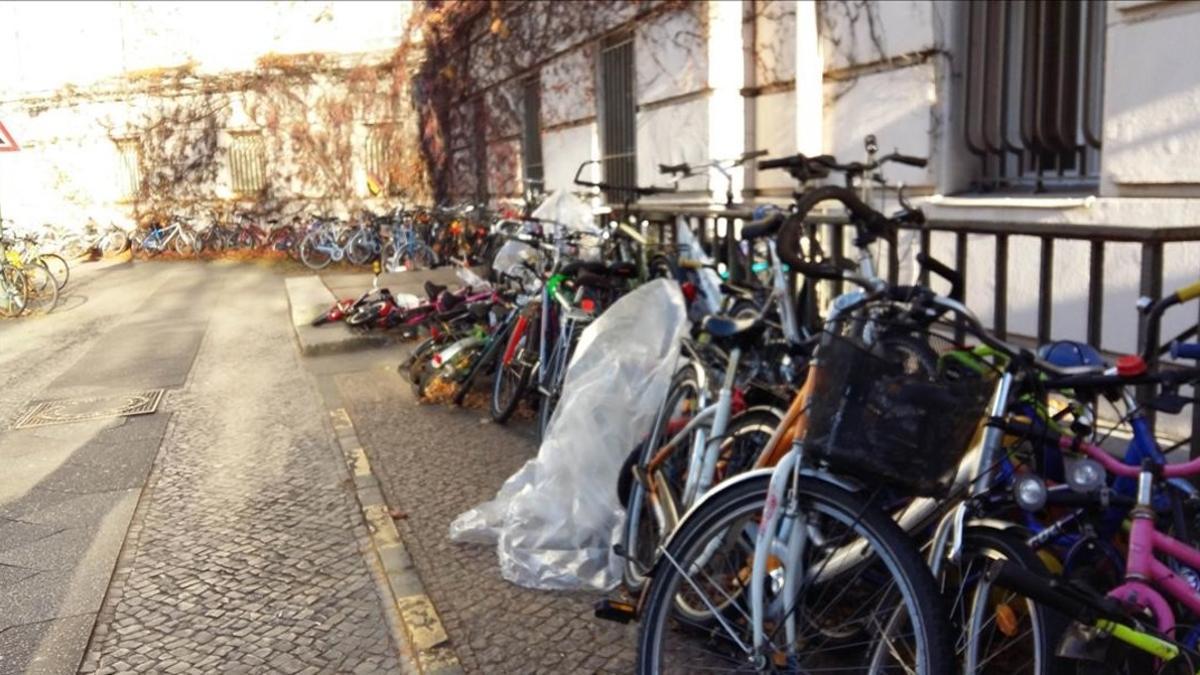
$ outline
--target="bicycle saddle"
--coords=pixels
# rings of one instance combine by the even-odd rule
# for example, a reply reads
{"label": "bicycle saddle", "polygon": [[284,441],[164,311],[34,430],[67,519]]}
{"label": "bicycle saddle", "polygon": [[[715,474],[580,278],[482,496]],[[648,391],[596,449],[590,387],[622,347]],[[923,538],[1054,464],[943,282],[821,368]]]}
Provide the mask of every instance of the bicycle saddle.
{"label": "bicycle saddle", "polygon": [[435,301],[442,292],[447,290],[448,286],[440,285],[428,280],[424,281],[424,289],[427,296],[430,301]]}
{"label": "bicycle saddle", "polygon": [[1093,374],[1101,374],[1110,366],[1096,349],[1085,343],[1067,340],[1062,340],[1044,344],[1037,350],[1037,356],[1044,361],[1063,369],[1072,375]]}
{"label": "bicycle saddle", "polygon": [[766,326],[760,315],[744,317],[736,317],[716,315],[711,315],[704,318],[701,328],[706,332],[717,342],[731,348],[735,347],[746,348],[756,343]]}

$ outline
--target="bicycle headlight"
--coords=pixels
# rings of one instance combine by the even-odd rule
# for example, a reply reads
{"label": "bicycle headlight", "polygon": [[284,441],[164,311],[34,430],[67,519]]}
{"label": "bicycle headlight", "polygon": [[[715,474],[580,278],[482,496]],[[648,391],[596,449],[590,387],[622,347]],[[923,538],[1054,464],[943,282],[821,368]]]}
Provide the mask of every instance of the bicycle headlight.
{"label": "bicycle headlight", "polygon": [[1098,462],[1089,458],[1080,458],[1068,463],[1066,474],[1067,482],[1072,490],[1082,493],[1090,493],[1098,490],[1106,484],[1106,473],[1104,467]]}
{"label": "bicycle headlight", "polygon": [[1047,498],[1047,489],[1041,477],[1034,474],[1024,474],[1015,479],[1012,489],[1015,500],[1020,507],[1029,511],[1038,511],[1045,505]]}

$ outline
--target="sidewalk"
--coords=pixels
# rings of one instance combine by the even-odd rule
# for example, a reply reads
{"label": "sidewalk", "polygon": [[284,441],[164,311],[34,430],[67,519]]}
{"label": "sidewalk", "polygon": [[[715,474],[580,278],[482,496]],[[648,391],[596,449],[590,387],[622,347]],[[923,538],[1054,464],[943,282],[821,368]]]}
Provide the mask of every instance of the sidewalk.
{"label": "sidewalk", "polygon": [[400,515],[396,522],[400,535],[449,638],[449,644],[465,671],[476,673],[583,672],[631,673],[636,652],[634,641],[637,627],[600,621],[593,616],[593,604],[602,594],[536,591],[516,586],[501,579],[494,547],[454,544],[448,538],[448,524],[461,512],[493,497],[503,481],[537,452],[530,423],[499,426],[486,422],[486,412],[416,404],[407,383],[393,369],[372,368],[336,376],[337,387],[390,507]]}

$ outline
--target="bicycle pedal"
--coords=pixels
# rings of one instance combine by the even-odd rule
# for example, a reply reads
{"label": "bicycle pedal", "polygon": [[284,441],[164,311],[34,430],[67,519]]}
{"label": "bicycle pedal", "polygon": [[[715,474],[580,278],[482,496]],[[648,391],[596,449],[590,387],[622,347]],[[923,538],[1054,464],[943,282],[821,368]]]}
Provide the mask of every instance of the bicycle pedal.
{"label": "bicycle pedal", "polygon": [[615,600],[606,598],[599,601],[594,605],[594,616],[599,619],[625,624],[632,622],[637,620],[637,607],[633,604],[628,602]]}

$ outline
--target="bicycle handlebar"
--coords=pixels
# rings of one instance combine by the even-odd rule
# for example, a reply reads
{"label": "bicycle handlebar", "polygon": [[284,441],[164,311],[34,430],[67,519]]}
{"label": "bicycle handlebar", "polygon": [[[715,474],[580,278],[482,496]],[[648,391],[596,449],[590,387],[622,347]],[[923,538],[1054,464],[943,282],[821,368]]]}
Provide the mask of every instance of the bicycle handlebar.
{"label": "bicycle handlebar", "polygon": [[603,181],[599,182],[586,181],[581,178],[582,171],[587,165],[600,163],[600,160],[591,160],[581,163],[573,180],[576,185],[596,188],[607,191],[621,191],[630,192],[642,196],[650,196],[678,191],[678,186],[667,187],[655,186],[624,186],[614,185]]}
{"label": "bicycle handlebar", "polygon": [[659,164],[660,173],[667,174],[683,174],[683,177],[688,177],[698,170],[713,167],[721,169],[726,169],[740,166],[749,160],[768,155],[769,151],[765,150],[747,151],[735,159],[714,159],[704,163],[693,165],[686,162],[672,165]]}
{"label": "bicycle handlebar", "polygon": [[1171,345],[1170,353],[1172,358],[1177,359],[1185,359],[1200,360],[1200,343],[1182,343],[1176,342]]}
{"label": "bicycle handlebar", "polygon": [[1159,340],[1161,319],[1166,310],[1176,305],[1200,298],[1200,281],[1197,281],[1161,298],[1150,306],[1146,311],[1145,322],[1145,341],[1141,356],[1148,365],[1155,360],[1160,350]]}

